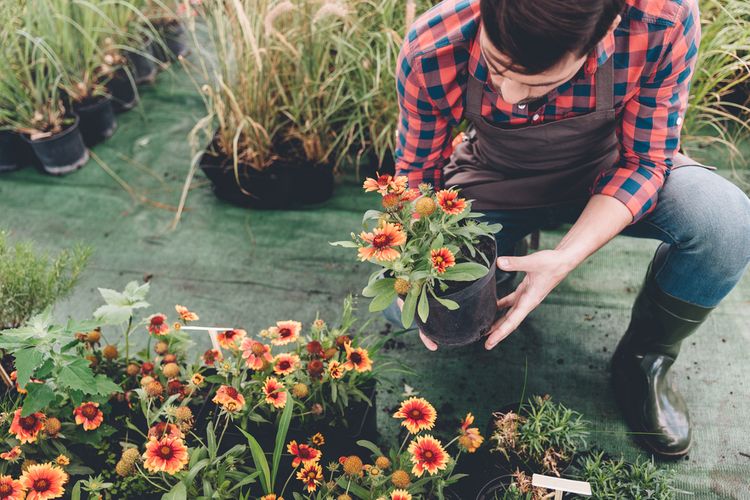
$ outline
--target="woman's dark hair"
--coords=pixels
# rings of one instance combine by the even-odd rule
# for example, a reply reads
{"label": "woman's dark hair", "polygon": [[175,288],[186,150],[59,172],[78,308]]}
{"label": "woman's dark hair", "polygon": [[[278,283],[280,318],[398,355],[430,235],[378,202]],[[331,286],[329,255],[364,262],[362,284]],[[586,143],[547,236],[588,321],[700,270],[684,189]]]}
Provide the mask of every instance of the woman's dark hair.
{"label": "woman's dark hair", "polygon": [[480,0],[482,27],[491,43],[513,63],[509,68],[515,72],[526,74],[536,74],[544,72],[557,64],[568,52],[581,56],[591,51],[604,36],[618,14],[623,11],[625,0]]}

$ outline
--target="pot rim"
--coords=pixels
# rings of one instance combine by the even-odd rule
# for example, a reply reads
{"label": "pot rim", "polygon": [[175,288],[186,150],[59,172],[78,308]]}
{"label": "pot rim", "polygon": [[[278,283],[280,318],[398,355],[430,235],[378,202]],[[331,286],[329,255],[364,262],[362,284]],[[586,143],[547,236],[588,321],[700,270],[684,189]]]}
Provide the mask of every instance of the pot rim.
{"label": "pot rim", "polygon": [[75,112],[67,118],[74,118],[74,122],[66,128],[60,132],[44,138],[38,139],[32,139],[26,134],[21,133],[19,134],[27,143],[32,144],[40,144],[57,140],[62,139],[62,138],[78,129],[80,120],[79,116]]}
{"label": "pot rim", "polygon": [[107,104],[112,102],[112,97],[109,94],[99,95],[92,96],[93,100],[90,104],[73,104],[74,114],[77,115],[79,111],[88,112],[94,111],[102,107],[106,107]]}

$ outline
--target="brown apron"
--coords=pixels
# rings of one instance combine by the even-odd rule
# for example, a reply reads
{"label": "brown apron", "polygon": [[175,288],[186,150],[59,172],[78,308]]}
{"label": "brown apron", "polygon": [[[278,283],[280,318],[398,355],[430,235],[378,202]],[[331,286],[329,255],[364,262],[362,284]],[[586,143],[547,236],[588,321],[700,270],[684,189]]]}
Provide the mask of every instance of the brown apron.
{"label": "brown apron", "polygon": [[[591,196],[590,191],[598,175],[618,163],[620,152],[619,142],[616,132],[616,116],[614,106],[614,80],[613,57],[609,57],[595,74],[596,110],[588,114],[520,128],[504,128],[488,122],[481,114],[484,84],[471,75],[468,75],[465,116],[474,128],[456,147],[449,162],[443,169],[446,187],[456,186],[462,188],[462,195],[474,201],[473,206],[480,210],[533,208],[585,201]],[[681,154],[674,157],[674,166],[701,165]]]}

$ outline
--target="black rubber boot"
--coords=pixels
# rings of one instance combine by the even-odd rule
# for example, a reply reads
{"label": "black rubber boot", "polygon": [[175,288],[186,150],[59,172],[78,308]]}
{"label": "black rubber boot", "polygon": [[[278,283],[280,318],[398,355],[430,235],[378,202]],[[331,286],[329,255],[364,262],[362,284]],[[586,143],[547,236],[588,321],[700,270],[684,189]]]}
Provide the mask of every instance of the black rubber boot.
{"label": "black rubber boot", "polygon": [[629,426],[637,435],[639,441],[652,452],[662,457],[673,458],[685,455],[689,450],[692,439],[689,412],[684,398],[675,388],[669,375],[669,370],[678,355],[682,340],[692,334],[705,320],[713,308],[705,308],[681,301],[661,291],[655,281],[653,269],[668,246],[662,246],[658,251],[649,269],[645,281],[633,307],[630,325],[618,345],[612,360],[612,372],[615,394]]}

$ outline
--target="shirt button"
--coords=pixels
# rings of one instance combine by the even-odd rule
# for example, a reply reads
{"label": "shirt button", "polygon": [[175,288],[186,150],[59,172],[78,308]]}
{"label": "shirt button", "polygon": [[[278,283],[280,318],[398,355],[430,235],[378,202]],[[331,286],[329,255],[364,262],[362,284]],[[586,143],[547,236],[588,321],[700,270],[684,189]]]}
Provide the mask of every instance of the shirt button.
{"label": "shirt button", "polygon": [[534,122],[538,122],[540,119],[541,118],[539,114],[534,114],[532,118],[533,123]]}
{"label": "shirt button", "polygon": [[525,104],[520,104],[517,106],[519,110],[523,110],[525,109],[527,105]]}

